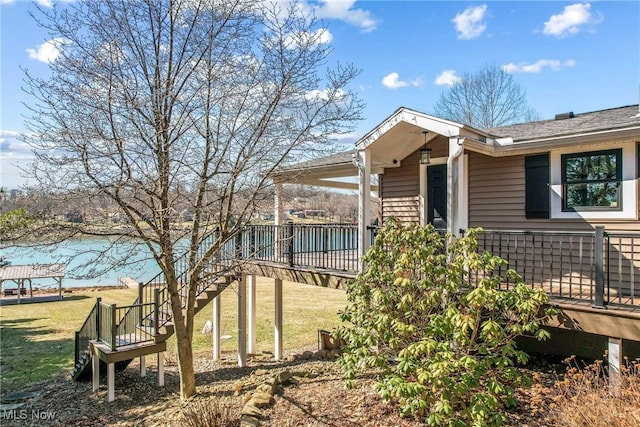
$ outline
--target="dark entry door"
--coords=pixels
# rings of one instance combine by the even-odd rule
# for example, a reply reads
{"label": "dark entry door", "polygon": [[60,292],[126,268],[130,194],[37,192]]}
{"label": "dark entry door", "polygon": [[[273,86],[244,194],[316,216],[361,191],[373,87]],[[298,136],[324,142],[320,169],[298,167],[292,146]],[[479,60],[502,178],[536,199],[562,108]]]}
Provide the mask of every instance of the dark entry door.
{"label": "dark entry door", "polygon": [[447,164],[435,165],[427,167],[427,186],[428,222],[432,224],[439,229],[446,229],[447,225]]}

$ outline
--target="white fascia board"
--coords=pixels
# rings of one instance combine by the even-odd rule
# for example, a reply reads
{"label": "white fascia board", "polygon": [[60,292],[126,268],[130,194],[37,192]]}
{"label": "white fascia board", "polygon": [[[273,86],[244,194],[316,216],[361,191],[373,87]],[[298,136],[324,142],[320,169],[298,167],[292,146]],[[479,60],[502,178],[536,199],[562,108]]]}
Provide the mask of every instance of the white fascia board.
{"label": "white fascia board", "polygon": [[465,139],[465,147],[471,150],[494,157],[500,157],[543,152],[555,149],[569,149],[576,148],[576,151],[584,150],[586,146],[609,145],[620,145],[620,143],[637,141],[640,137],[640,127],[625,128],[625,129],[602,131],[582,134],[516,142],[510,142],[508,138],[503,138],[488,140],[487,144],[469,139]]}

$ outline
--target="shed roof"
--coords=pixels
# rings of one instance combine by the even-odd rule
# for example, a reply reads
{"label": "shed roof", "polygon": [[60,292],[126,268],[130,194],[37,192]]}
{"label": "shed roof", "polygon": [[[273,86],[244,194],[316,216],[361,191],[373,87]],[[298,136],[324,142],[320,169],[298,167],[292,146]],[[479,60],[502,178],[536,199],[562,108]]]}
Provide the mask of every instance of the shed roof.
{"label": "shed roof", "polygon": [[10,265],[0,268],[0,281],[7,280],[31,279],[38,278],[53,278],[64,277],[65,273],[65,264],[31,264],[29,265]]}

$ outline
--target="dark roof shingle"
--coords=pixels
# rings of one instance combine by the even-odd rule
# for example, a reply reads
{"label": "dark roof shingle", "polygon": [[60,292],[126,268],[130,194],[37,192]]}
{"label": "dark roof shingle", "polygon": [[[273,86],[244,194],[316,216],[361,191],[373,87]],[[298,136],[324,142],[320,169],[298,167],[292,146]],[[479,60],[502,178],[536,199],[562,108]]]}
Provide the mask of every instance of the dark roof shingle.
{"label": "dark roof shingle", "polygon": [[521,141],[591,132],[626,128],[640,125],[639,105],[628,106],[578,114],[571,118],[559,120],[545,120],[485,129],[483,131],[496,137],[512,137],[514,141]]}

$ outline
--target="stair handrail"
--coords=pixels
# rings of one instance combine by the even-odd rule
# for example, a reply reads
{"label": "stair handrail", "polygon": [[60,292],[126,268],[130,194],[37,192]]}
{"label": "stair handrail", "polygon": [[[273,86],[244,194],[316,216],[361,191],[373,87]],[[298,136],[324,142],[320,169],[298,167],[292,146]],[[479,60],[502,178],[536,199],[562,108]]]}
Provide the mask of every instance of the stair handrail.
{"label": "stair handrail", "polygon": [[[157,328],[164,326],[172,319],[172,315],[169,296],[164,277],[164,272],[160,273],[143,285],[139,293],[143,297],[143,301],[152,299],[157,289],[159,296],[157,306],[158,317],[157,322]],[[207,275],[215,277],[221,277],[219,273],[229,266],[219,260],[220,253],[230,249],[231,245],[235,245],[235,236],[243,233],[242,228],[219,247],[218,253],[211,257],[206,267],[201,271],[205,272],[213,270],[207,267],[215,266],[215,272]],[[184,307],[187,296],[187,282],[183,280],[189,271],[186,259],[190,252],[187,251],[177,258],[175,262],[178,266],[178,272],[176,279],[179,284],[178,291]],[[206,286],[199,286],[196,290],[196,297],[204,293],[211,286],[212,280],[206,280]],[[212,237],[219,238],[219,230],[215,230],[204,238],[202,246],[206,246],[206,242]]]}
{"label": "stair handrail", "polygon": [[98,335],[98,308],[102,298],[98,297],[95,304],[93,306],[82,325],[75,333],[75,364],[77,364],[81,356],[81,352],[89,348],[89,341],[97,339]]}
{"label": "stair handrail", "polygon": [[[123,323],[129,324],[133,317],[141,323],[145,318],[150,320],[153,325],[153,335],[158,336],[159,328],[167,324],[172,318],[169,303],[169,298],[165,283],[161,284],[160,280],[165,274],[161,272],[150,280],[140,285],[138,295],[131,306],[118,307],[114,304],[109,305],[101,303],[101,298],[97,298],[96,302],[87,316],[80,329],[75,332],[75,365],[80,359],[82,352],[88,352],[90,340],[98,340],[109,346],[114,351],[117,347],[116,338],[118,330]],[[182,280],[189,270],[186,260],[190,253],[188,249],[174,261],[179,265],[178,283],[182,283],[178,290],[180,294],[184,293],[187,284]],[[208,266],[225,267],[224,263],[218,261],[219,254],[235,241],[233,235],[219,248],[219,253],[214,255],[209,261]],[[206,243],[211,237],[219,238],[219,230],[215,229],[205,237],[201,246],[206,248]],[[206,280],[206,286],[198,286],[196,296],[200,295],[208,289],[213,281]],[[140,313],[146,307],[152,307],[149,314],[145,316]],[[148,298],[149,302],[144,303],[146,293],[150,294]],[[209,276],[220,277],[215,272]],[[166,304],[168,309],[160,310]],[[165,312],[167,316],[160,316]],[[240,229],[237,234],[243,233]]]}

